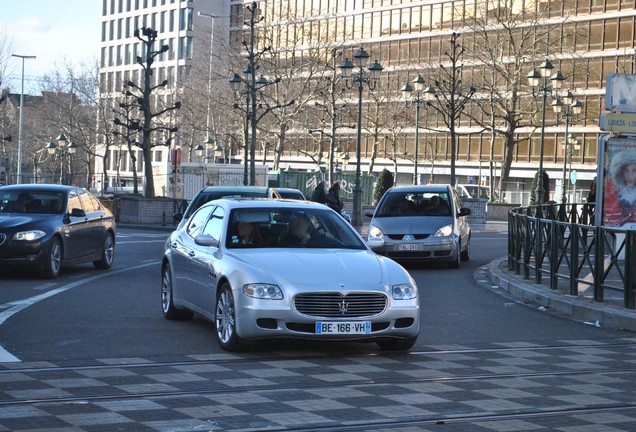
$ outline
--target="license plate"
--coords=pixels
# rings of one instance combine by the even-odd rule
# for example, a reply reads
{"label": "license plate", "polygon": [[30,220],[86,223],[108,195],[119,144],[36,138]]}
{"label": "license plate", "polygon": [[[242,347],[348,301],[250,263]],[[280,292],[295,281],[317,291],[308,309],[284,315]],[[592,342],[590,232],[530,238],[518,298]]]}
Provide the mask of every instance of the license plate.
{"label": "license plate", "polygon": [[398,246],[398,250],[403,251],[418,251],[419,247],[418,248],[418,244],[401,244]]}
{"label": "license plate", "polygon": [[371,321],[332,321],[330,322],[316,322],[315,329],[316,334],[371,334]]}

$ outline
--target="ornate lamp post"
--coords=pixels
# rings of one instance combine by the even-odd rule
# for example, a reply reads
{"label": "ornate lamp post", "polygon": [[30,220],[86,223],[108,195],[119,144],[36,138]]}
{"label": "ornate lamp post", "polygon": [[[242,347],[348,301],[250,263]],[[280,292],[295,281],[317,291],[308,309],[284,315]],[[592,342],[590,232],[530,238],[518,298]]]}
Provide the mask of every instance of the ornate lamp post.
{"label": "ornate lamp post", "polygon": [[45,147],[47,151],[51,156],[60,158],[60,179],[59,183],[64,185],[64,161],[66,157],[72,157],[73,154],[75,154],[78,146],[75,142],[71,141],[68,145],[66,145],[67,139],[62,132],[56,139],[58,143],[57,145],[52,141],[48,143]]}
{"label": "ornate lamp post", "polygon": [[554,67],[550,61],[546,59],[539,67],[540,73],[535,68],[527,75],[528,81],[533,88],[533,95],[536,96],[535,89],[537,86],[537,91],[543,95],[541,132],[540,149],[539,176],[535,192],[535,202],[539,205],[544,203],[544,196],[545,186],[543,183],[543,169],[545,138],[545,123],[547,95],[554,90],[560,89],[564,80],[563,75],[558,71],[551,76],[549,75]]}
{"label": "ornate lamp post", "polygon": [[[418,167],[419,145],[419,111],[421,105],[427,106],[426,103],[433,99],[434,99],[435,91],[432,86],[425,87],[425,81],[420,74],[412,81],[413,87],[408,83],[401,87],[400,90],[406,102],[406,106],[409,107],[414,105],[416,109],[415,120],[415,136],[414,159],[414,165],[413,184],[415,185],[419,184]],[[416,93],[415,97],[411,98],[414,89]]]}
{"label": "ornate lamp post", "polygon": [[568,157],[571,164],[572,148],[570,145],[576,146],[575,142],[570,142],[572,138],[569,133],[569,125],[574,121],[574,117],[582,112],[583,107],[583,103],[578,100],[574,100],[574,95],[569,90],[562,96],[563,104],[558,98],[552,103],[552,107],[555,113],[558,115],[563,111],[564,106],[565,110],[562,115],[565,119],[566,123],[565,136],[565,140],[563,145],[564,151],[563,176],[562,185],[562,197],[561,201],[564,205],[567,201],[566,184],[567,179],[566,174]]}
{"label": "ornate lamp post", "polygon": [[[376,59],[368,68],[368,72],[364,70],[369,58],[369,54],[360,47],[353,57],[354,63],[347,58],[338,66],[341,70],[347,88],[350,89],[357,83],[358,95],[357,138],[356,143],[356,163],[355,184],[353,190],[353,210],[352,225],[357,226],[362,225],[362,199],[361,176],[361,133],[362,111],[362,94],[365,83],[371,91],[375,89],[381,72],[384,69]],[[357,68],[355,75],[353,71],[354,67]]]}

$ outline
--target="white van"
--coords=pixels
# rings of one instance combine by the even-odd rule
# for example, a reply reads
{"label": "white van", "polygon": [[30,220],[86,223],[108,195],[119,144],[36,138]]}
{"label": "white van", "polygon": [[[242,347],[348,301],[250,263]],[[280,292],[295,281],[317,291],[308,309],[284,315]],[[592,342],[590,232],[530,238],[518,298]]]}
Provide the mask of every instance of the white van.
{"label": "white van", "polygon": [[[481,186],[473,184],[463,185],[459,184],[455,186],[460,199],[467,198],[474,198],[489,199],[490,188],[486,186]],[[495,199],[499,198],[495,191]]]}

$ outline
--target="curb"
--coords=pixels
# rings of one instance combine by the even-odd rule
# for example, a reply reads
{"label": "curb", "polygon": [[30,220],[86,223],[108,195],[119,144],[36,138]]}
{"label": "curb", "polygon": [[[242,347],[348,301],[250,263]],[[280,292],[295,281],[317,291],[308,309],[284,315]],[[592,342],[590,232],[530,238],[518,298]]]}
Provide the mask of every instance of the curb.
{"label": "curb", "polygon": [[545,286],[531,283],[512,273],[506,272],[502,268],[507,262],[507,256],[491,261],[487,266],[486,271],[488,279],[491,284],[490,288],[501,295],[523,304],[535,306],[550,313],[561,315],[577,321],[598,326],[636,331],[636,310],[625,309],[605,302],[595,302],[586,298],[577,297],[551,290]]}
{"label": "curb", "polygon": [[123,223],[117,222],[116,225],[117,228],[122,228],[143,230],[154,231],[159,231],[170,232],[175,231],[176,227],[168,225],[150,224],[139,224]]}

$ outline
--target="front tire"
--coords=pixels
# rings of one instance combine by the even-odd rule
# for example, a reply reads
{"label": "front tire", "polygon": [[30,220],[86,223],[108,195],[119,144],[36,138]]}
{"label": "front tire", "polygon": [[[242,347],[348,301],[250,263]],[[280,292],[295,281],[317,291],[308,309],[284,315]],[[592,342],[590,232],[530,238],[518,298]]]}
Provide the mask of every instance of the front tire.
{"label": "front tire", "polygon": [[375,341],[382,351],[407,351],[411,349],[417,341],[417,337],[414,337],[405,339],[399,338],[382,339]]}
{"label": "front tire", "polygon": [[450,268],[459,269],[461,265],[461,259],[462,261],[461,252],[461,242],[458,242],[458,244],[456,256],[454,260],[449,262],[448,265]]}
{"label": "front tire", "polygon": [[161,303],[164,318],[168,320],[187,320],[193,318],[193,313],[189,311],[177,309],[173,302],[173,288],[171,272],[169,265],[166,264],[163,268],[162,273]]}
{"label": "front tire", "polygon": [[242,347],[242,342],[236,332],[236,310],[232,291],[230,285],[226,282],[221,286],[217,296],[215,312],[215,318],[216,336],[219,344],[225,351],[239,351]]}
{"label": "front tire", "polygon": [[49,241],[49,246],[43,268],[43,277],[50,279],[56,278],[60,273],[63,257],[63,247],[61,242],[58,237],[54,237]]}
{"label": "front tire", "polygon": [[114,252],[115,244],[113,235],[111,233],[107,233],[103,243],[100,260],[94,261],[93,264],[95,268],[100,269],[108,269],[112,266],[114,258]]}
{"label": "front tire", "polygon": [[469,261],[470,259],[470,237],[469,235],[465,250],[461,252],[461,260],[464,261]]}

